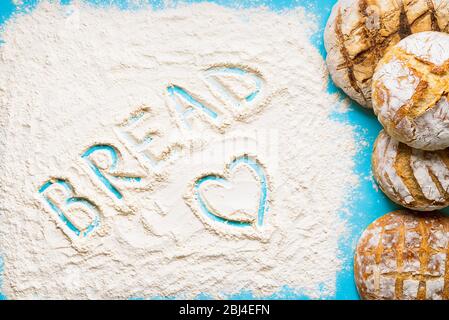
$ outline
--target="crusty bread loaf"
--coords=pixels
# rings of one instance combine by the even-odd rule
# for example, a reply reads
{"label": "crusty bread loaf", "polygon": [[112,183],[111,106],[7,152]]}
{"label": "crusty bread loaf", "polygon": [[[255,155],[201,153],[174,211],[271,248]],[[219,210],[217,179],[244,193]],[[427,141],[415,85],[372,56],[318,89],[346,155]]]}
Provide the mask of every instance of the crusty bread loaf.
{"label": "crusty bread loaf", "polygon": [[381,131],[375,143],[372,158],[372,164],[373,174],[379,186],[386,195],[393,201],[401,205],[415,210],[424,211],[436,210],[449,206],[449,150],[431,151],[424,151],[412,148],[390,137],[385,131]]}
{"label": "crusty bread loaf", "polygon": [[449,233],[449,217],[437,212],[424,214],[406,210],[400,210],[386,215],[373,222],[363,233],[358,243],[354,259],[354,270],[356,284],[361,298],[370,300],[393,299],[427,300],[449,299],[449,259],[448,255]]}
{"label": "crusty bread loaf", "polygon": [[373,78],[373,108],[383,126],[390,136],[412,147],[425,150],[437,150],[449,147],[449,34],[437,32],[422,32],[408,37],[389,50],[379,63]]}
{"label": "crusty bread loaf", "polygon": [[340,87],[352,98],[363,106],[371,108],[371,81],[376,65],[387,49],[410,34],[425,31],[436,31],[449,32],[449,0],[340,0],[334,7],[326,27],[324,40],[327,52],[327,64],[332,78],[336,85]]}

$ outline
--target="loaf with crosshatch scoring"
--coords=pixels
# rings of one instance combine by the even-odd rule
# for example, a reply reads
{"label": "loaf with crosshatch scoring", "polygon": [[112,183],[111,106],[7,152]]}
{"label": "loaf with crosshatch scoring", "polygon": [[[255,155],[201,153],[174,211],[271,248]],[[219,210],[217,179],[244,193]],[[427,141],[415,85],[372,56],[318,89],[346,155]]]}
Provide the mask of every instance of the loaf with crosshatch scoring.
{"label": "loaf with crosshatch scoring", "polygon": [[327,64],[334,83],[341,88],[353,99],[363,106],[372,108],[371,91],[371,80],[377,64],[384,54],[386,50],[411,34],[426,31],[432,31],[449,32],[449,0],[340,0],[334,6],[326,27],[324,37],[327,54]]}
{"label": "loaf with crosshatch scoring", "polygon": [[407,210],[400,210],[388,214],[374,221],[363,233],[358,242],[354,259],[354,269],[356,285],[362,299],[373,300],[388,300],[392,299],[409,300],[449,300],[449,260],[448,256],[449,234],[449,217],[438,212],[424,214]]}
{"label": "loaf with crosshatch scoring", "polygon": [[374,148],[372,156],[372,168],[374,177],[381,190],[393,201],[405,207],[420,211],[430,211],[443,208],[449,206],[449,150],[429,151],[425,151],[412,148],[390,137],[385,131],[381,131],[374,144]]}

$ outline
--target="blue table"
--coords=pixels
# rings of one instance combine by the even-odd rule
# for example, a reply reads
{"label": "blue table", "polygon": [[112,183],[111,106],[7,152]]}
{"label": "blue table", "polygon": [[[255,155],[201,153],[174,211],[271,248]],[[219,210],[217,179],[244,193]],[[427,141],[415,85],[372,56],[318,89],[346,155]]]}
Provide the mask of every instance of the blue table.
{"label": "blue table", "polygon": [[[358,297],[353,278],[352,260],[355,243],[362,232],[373,220],[399,207],[390,201],[380,192],[373,187],[370,164],[372,145],[381,127],[371,111],[365,110],[353,103],[350,107],[349,112],[343,114],[337,113],[333,117],[338,121],[343,121],[356,127],[356,131],[359,139],[368,143],[362,144],[355,158],[356,166],[355,170],[360,179],[360,183],[353,197],[348,205],[350,213],[340,213],[348,222],[351,231],[348,236],[340,240],[340,257],[344,261],[343,268],[337,277],[337,290],[335,295],[329,299],[358,299]],[[263,5],[275,10],[279,10],[302,6],[317,16],[320,24],[320,30],[314,35],[312,40],[323,56],[325,56],[323,41],[323,29],[332,7],[338,0],[255,0],[251,1],[233,0],[213,0],[209,2],[231,7],[242,6],[250,7]],[[10,0],[0,0],[0,24],[4,23],[18,9]],[[307,299],[306,296],[295,294],[286,287],[277,294],[266,298],[301,299]],[[107,0],[107,2],[124,9],[130,9],[127,5],[125,0]],[[240,299],[253,299],[251,292],[242,292],[231,298]],[[1,245],[0,247],[0,299],[7,299],[1,292],[1,277],[3,266],[1,258]],[[163,8],[162,0],[147,0],[157,9]],[[331,82],[327,90],[333,93],[338,92],[344,99],[344,94],[339,91]],[[23,3],[34,6],[39,0],[24,0]],[[101,5],[105,0],[90,0],[90,2]],[[208,298],[207,292],[197,298]],[[65,4],[70,3],[70,0],[60,0]],[[186,2],[205,2],[195,0],[183,1]]]}

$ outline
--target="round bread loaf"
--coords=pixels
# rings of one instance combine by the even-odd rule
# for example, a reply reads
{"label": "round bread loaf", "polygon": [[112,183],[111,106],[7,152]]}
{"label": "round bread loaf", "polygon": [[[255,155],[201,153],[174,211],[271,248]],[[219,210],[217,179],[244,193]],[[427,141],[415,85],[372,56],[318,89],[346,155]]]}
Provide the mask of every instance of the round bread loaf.
{"label": "round bread loaf", "polygon": [[381,131],[375,143],[372,158],[372,166],[374,177],[382,191],[393,201],[405,207],[421,211],[430,211],[440,209],[449,206],[449,150],[429,151],[414,149],[390,137],[385,131]]}
{"label": "round bread loaf", "polygon": [[449,102],[448,98],[449,88],[449,34],[437,32],[422,32],[408,37],[389,50],[379,63],[373,78],[373,108],[383,126],[390,136],[412,147],[425,150],[437,150],[449,147]]}
{"label": "round bread loaf", "polygon": [[363,106],[371,108],[371,80],[377,63],[383,56],[385,51],[390,47],[411,34],[424,31],[436,31],[449,32],[449,0],[340,0],[334,7],[326,27],[324,39],[327,52],[327,64],[334,83],[341,88],[353,99]]}
{"label": "round bread loaf", "polygon": [[354,261],[354,271],[357,288],[362,299],[373,300],[407,299],[414,300],[435,300],[440,299],[449,300],[449,260],[448,256],[449,230],[449,217],[437,212],[424,214],[406,210],[400,210],[388,214],[376,220],[364,231],[357,245]]}

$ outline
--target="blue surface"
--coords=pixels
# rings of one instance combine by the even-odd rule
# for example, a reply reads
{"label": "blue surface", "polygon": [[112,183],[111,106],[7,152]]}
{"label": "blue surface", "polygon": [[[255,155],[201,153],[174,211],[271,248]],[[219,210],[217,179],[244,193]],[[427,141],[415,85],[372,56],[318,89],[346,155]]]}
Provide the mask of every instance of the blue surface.
{"label": "blue surface", "polygon": [[[355,170],[360,179],[360,184],[356,191],[348,201],[349,213],[345,212],[340,213],[348,222],[350,229],[350,235],[340,240],[340,256],[344,263],[344,268],[337,276],[337,290],[335,295],[327,298],[332,299],[358,299],[353,277],[352,260],[354,247],[359,236],[366,226],[377,218],[393,210],[397,207],[382,194],[374,189],[371,179],[370,159],[373,142],[381,128],[374,116],[371,112],[352,103],[349,112],[343,114],[335,113],[332,117],[337,121],[346,122],[354,126],[360,140],[368,143],[359,144],[360,148],[355,158],[356,164]],[[258,1],[216,0],[211,2],[232,7],[251,7],[263,5],[275,10],[279,10],[302,6],[317,16],[321,28],[312,38],[313,42],[324,57],[325,53],[323,42],[323,29],[332,7],[337,0],[304,0],[290,1],[284,0]],[[0,24],[4,23],[17,9],[10,0],[0,0]],[[276,299],[280,298],[287,299],[308,299],[303,295],[297,293],[285,286],[279,293],[265,298]],[[133,9],[123,0],[90,0],[89,2],[101,5],[107,2],[124,9]],[[253,299],[252,293],[246,291],[228,297],[236,299]],[[162,1],[148,0],[156,10],[162,8]],[[344,98],[343,94],[330,82],[328,91],[332,93],[338,93]],[[24,0],[25,4],[35,5],[38,0]],[[205,293],[196,298],[200,299],[209,299],[209,295]],[[2,271],[2,261],[0,255],[0,278]],[[0,299],[5,298],[1,293],[1,277],[0,280]],[[204,2],[202,1],[192,0],[182,2]],[[63,0],[62,3],[69,3],[69,0]]]}

